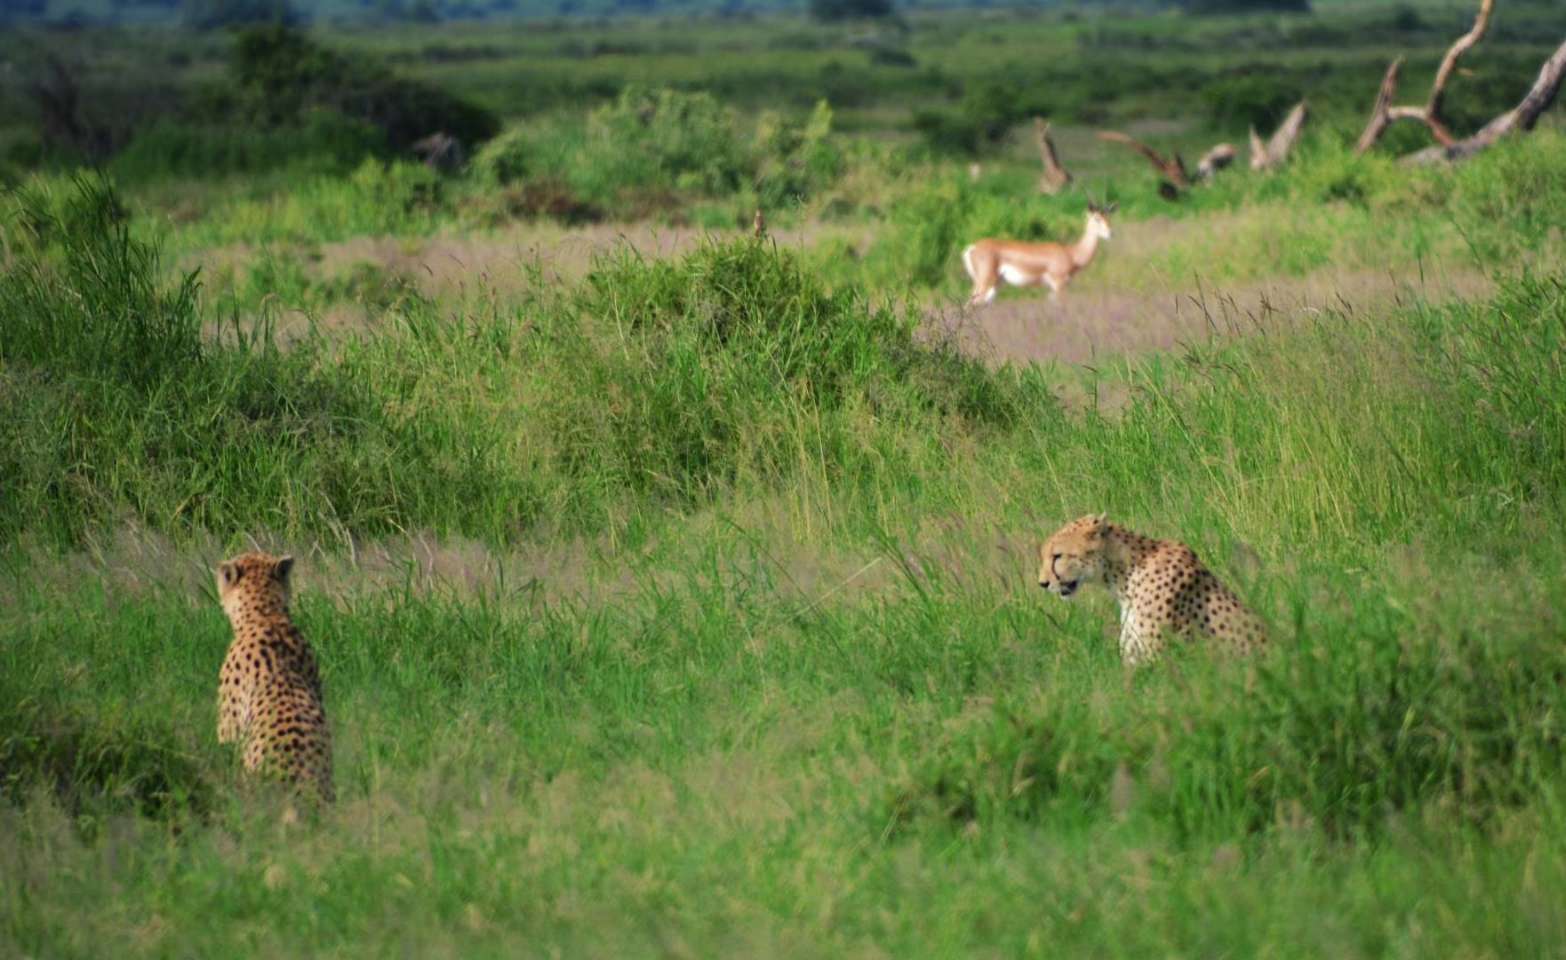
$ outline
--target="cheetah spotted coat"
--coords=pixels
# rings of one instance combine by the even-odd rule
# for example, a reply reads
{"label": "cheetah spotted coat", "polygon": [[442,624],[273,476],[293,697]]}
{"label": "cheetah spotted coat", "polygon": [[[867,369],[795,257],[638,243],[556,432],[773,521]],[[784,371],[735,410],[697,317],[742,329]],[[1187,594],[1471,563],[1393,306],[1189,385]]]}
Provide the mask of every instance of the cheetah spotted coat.
{"label": "cheetah spotted coat", "polygon": [[318,666],[308,643],[288,614],[290,557],[275,557],[262,553],[245,553],[219,565],[217,576],[220,600],[235,633],[221,669],[218,698],[218,741],[240,745],[246,770],[274,775],[329,802],[333,799],[330,735],[325,715]]}
{"label": "cheetah spotted coat", "polygon": [[1107,522],[1103,515],[1082,517],[1058,530],[1041,546],[1040,586],[1067,599],[1084,583],[1099,582],[1116,597],[1121,611],[1120,651],[1124,662],[1133,666],[1157,658],[1168,636],[1197,636],[1214,641],[1235,653],[1249,653],[1267,640],[1263,623],[1201,563],[1192,549],[1176,541],[1151,539]]}

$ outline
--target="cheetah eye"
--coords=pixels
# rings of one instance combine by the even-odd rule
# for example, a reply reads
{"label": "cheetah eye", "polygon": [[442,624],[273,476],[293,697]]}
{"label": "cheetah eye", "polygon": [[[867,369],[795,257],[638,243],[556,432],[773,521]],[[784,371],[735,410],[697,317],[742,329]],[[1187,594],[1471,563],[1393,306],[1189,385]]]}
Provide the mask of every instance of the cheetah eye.
{"label": "cheetah eye", "polygon": [[1058,561],[1064,555],[1057,552],[1052,555],[1052,561]]}

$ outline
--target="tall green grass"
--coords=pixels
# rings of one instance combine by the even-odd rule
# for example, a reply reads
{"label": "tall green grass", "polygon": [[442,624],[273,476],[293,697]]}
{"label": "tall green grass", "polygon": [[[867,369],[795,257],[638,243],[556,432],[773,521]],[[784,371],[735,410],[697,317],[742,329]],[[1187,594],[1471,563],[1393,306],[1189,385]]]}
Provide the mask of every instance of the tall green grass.
{"label": "tall green grass", "polygon": [[[95,229],[115,200],[95,186],[61,200],[58,215],[33,202],[23,212],[42,221],[2,289],[17,318],[0,346],[14,411],[0,463],[20,512],[7,518],[7,533],[44,527],[68,539],[120,515],[168,532],[231,525],[288,534],[381,533],[420,527],[502,541],[544,520],[577,531],[598,531],[651,504],[690,507],[736,488],[770,489],[807,471],[872,480],[877,470],[930,457],[934,445],[882,442],[874,426],[886,418],[970,437],[1052,402],[1028,376],[992,376],[945,345],[916,342],[912,319],[869,304],[854,290],[827,292],[787,253],[750,241],[705,247],[676,264],[649,263],[627,254],[600,263],[583,288],[556,296],[543,285],[520,307],[466,305],[457,317],[422,296],[399,299],[383,320],[382,335],[341,344],[307,338],[283,352],[260,329],[237,329],[232,348],[202,338],[190,277],[173,293],[159,292],[157,252],[126,229]],[[155,363],[142,382],[128,383],[117,369],[81,368],[84,353],[108,363]],[[136,295],[107,309],[94,300],[123,287]],[[105,281],[95,257],[106,257],[119,273]]]}
{"label": "tall green grass", "polygon": [[[989,370],[915,334],[912,319],[819,276],[766,241],[708,245],[677,261],[603,258],[581,283],[531,285],[520,300],[397,298],[363,337],[308,335],[283,350],[254,329],[207,329],[132,229],[82,233],[116,206],[95,186],[31,206],[3,301],[64,316],[78,333],[66,342],[4,316],[0,482],[8,495],[0,583],[0,873],[0,942],[17,954],[86,955],[114,941],[133,953],[488,953],[1011,954],[1551,955],[1565,936],[1560,912],[1566,599],[1566,288],[1555,274],[1520,272],[1490,302],[1322,316],[1083,372],[1089,403],[1057,401],[1045,371]],[[229,633],[210,591],[210,563],[253,537],[299,554],[297,620],[318,651],[334,730],[340,802],[317,822],[290,825],[214,742],[213,686]],[[1190,544],[1272,625],[1270,649],[1240,662],[1181,646],[1156,667],[1124,675],[1112,644],[1114,604],[1102,595],[1063,605],[1031,585],[1035,538],[1088,509]],[[1506,209],[1529,184],[1553,205],[1552,174],[1497,153],[1503,186],[1465,185],[1454,203]],[[195,346],[122,374],[117,344]],[[149,548],[115,545],[124,527],[148,531]],[[92,263],[118,264],[120,282],[95,285]]]}

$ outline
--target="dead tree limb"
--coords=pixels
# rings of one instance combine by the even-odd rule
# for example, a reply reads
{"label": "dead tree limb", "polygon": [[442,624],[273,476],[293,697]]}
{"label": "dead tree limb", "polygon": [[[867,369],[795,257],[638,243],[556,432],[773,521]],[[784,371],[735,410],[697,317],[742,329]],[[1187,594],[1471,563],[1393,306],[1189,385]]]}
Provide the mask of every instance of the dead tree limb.
{"label": "dead tree limb", "polygon": [[[1382,80],[1369,122],[1358,141],[1355,149],[1356,155],[1361,155],[1370,149],[1380,138],[1391,121],[1390,113],[1393,99],[1396,95],[1400,72],[1404,61],[1402,57],[1397,57],[1389,66]],[[1257,142],[1253,140],[1253,152]]]}
{"label": "dead tree limb", "polygon": [[1265,144],[1253,127],[1249,133],[1250,155],[1250,168],[1254,171],[1265,171],[1275,169],[1284,163],[1300,136],[1309,113],[1307,102],[1302,100],[1293,107]]}
{"label": "dead tree limb", "polygon": [[1057,194],[1072,182],[1072,176],[1061,164],[1049,132],[1050,124],[1042,118],[1035,117],[1035,129],[1041,161],[1043,169],[1038,186],[1040,192],[1049,195]]}
{"label": "dead tree limb", "polygon": [[1401,57],[1393,61],[1384,76],[1370,119],[1356,146],[1356,154],[1363,154],[1377,142],[1391,123],[1400,120],[1416,120],[1424,123],[1438,143],[1448,147],[1456,141],[1440,115],[1447,84],[1455,70],[1458,59],[1481,40],[1487,30],[1495,0],[1480,0],[1480,8],[1472,28],[1452,44],[1439,65],[1425,106],[1393,106],[1403,61]]}
{"label": "dead tree limb", "polygon": [[1233,145],[1225,142],[1216,145],[1207,151],[1198,161],[1196,167],[1196,177],[1200,180],[1210,180],[1220,171],[1231,165],[1238,156],[1238,151]]}
{"label": "dead tree limb", "polygon": [[1516,107],[1495,118],[1470,137],[1445,145],[1439,145],[1413,153],[1404,158],[1405,162],[1416,163],[1463,160],[1485,149],[1515,130],[1528,131],[1533,129],[1541,115],[1554,103],[1566,78],[1566,41],[1543,64],[1533,85]]}
{"label": "dead tree limb", "polygon": [[[1097,135],[1101,140],[1122,144],[1145,157],[1164,179],[1167,186],[1176,192],[1187,189],[1191,186],[1191,178],[1180,155],[1176,153],[1169,158],[1164,157],[1156,151],[1126,134],[1118,131],[1100,131]],[[1170,190],[1160,190],[1168,197]]]}
{"label": "dead tree limb", "polygon": [[1424,112],[1427,121],[1439,121],[1447,83],[1455,70],[1458,59],[1481,40],[1485,34],[1493,10],[1494,0],[1481,0],[1481,5],[1473,27],[1450,47],[1438,68]]}

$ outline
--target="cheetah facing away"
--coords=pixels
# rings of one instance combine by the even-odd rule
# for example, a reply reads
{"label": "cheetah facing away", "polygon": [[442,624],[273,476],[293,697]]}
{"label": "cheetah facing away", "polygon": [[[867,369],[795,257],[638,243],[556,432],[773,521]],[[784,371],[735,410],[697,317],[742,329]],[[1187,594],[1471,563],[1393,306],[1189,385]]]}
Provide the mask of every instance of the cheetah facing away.
{"label": "cheetah facing away", "polygon": [[1120,651],[1124,663],[1132,667],[1158,657],[1167,636],[1195,635],[1218,641],[1234,653],[1248,653],[1266,642],[1264,625],[1202,564],[1191,549],[1178,541],[1150,539],[1108,522],[1103,514],[1080,517],[1050,536],[1041,547],[1040,586],[1064,598],[1070,598],[1083,583],[1100,582],[1117,598],[1121,613]]}
{"label": "cheetah facing away", "polygon": [[235,633],[221,669],[218,702],[218,741],[240,744],[245,769],[277,776],[294,786],[312,791],[327,803],[333,799],[330,741],[316,660],[307,641],[293,623],[288,612],[292,559],[251,551],[218,565],[217,580],[220,601]]}

